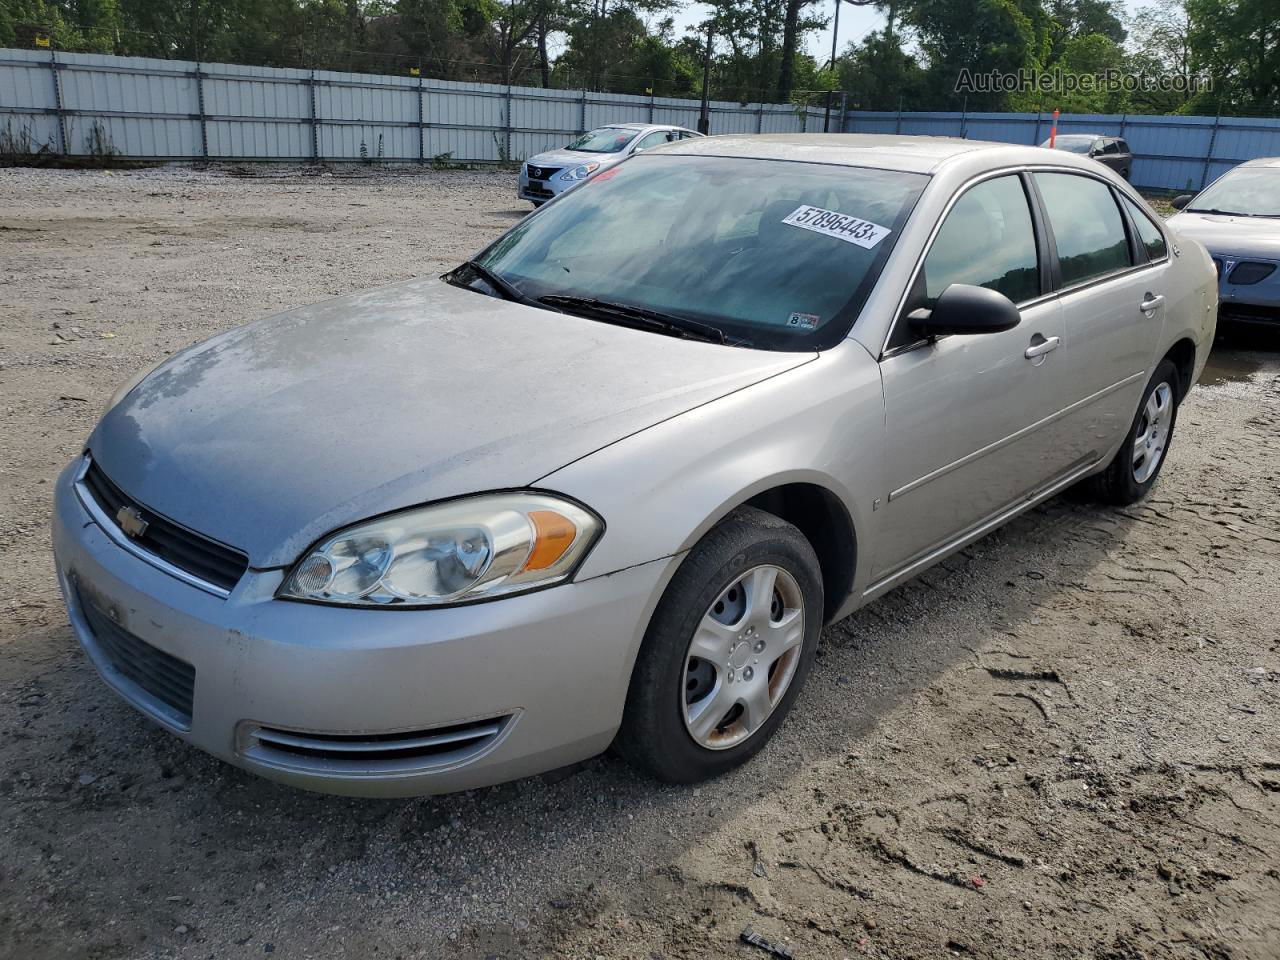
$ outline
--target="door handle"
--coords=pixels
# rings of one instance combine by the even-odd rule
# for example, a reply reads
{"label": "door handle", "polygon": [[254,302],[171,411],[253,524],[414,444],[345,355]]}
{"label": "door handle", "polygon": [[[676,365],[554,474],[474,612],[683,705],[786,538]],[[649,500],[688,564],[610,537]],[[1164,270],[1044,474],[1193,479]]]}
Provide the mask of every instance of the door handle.
{"label": "door handle", "polygon": [[1039,358],[1058,348],[1060,344],[1060,337],[1054,336],[1034,343],[1026,348],[1023,355],[1028,359],[1034,359]]}
{"label": "door handle", "polygon": [[1145,294],[1144,299],[1140,304],[1140,308],[1145,314],[1153,311],[1163,303],[1165,299],[1163,295],[1154,295],[1149,292]]}

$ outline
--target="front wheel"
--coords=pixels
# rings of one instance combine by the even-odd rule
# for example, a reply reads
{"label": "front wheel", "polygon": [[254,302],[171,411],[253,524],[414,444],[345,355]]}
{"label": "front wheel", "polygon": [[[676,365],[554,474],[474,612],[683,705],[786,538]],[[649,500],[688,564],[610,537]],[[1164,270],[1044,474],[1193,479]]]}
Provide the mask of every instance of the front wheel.
{"label": "front wheel", "polygon": [[811,545],[798,529],[775,516],[753,508],[740,508],[714,528],[691,550],[665,592],[644,639],[633,675],[615,748],[634,765],[667,782],[690,783],[716,776],[742,764],[764,746],[790,709],[811,667],[822,623],[823,593],[820,567]]}
{"label": "front wheel", "polygon": [[1125,441],[1105,471],[1094,479],[1094,492],[1103,501],[1118,505],[1132,504],[1145,497],[1157,479],[1172,441],[1181,391],[1180,375],[1171,361],[1165,359],[1157,368],[1147,386]]}

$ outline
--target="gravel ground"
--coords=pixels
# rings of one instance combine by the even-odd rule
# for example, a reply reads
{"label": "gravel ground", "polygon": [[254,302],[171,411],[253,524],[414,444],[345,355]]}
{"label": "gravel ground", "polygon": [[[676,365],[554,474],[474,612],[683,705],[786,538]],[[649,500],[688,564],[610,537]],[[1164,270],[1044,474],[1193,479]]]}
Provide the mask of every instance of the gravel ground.
{"label": "gravel ground", "polygon": [[429,272],[457,261],[522,216],[509,174],[446,172],[404,176],[282,171],[249,179],[180,169],[117,173],[0,170],[0,913],[0,956],[39,958],[184,957],[765,957],[736,939],[747,924],[800,957],[1280,958],[1280,358],[1274,339],[1227,336],[1181,416],[1170,462],[1151,500],[1120,511],[1063,498],[1050,502],[826,632],[817,670],[778,738],[749,767],[696,789],[655,786],[608,757],[550,776],[444,798],[375,803],[311,795],[264,782],[210,759],[150,725],[106,690],[78,651],[57,597],[48,542],[50,482],[82,441],[109,392],[136,367],[231,325],[282,307]]}

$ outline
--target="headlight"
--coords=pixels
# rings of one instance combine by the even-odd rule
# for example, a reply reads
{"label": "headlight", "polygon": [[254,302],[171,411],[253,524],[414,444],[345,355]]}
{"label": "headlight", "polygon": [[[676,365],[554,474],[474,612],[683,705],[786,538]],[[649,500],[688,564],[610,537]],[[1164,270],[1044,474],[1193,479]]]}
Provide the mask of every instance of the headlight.
{"label": "headlight", "polygon": [[576,167],[561,174],[561,179],[569,181],[576,181],[585,179],[601,167],[600,162],[592,161]]}
{"label": "headlight", "polygon": [[169,360],[171,356],[165,356],[153,363],[146,366],[135,373],[114,392],[99,414],[100,418],[104,416],[131,392],[137,385],[161,365]]}
{"label": "headlight", "polygon": [[553,496],[533,492],[486,495],[403,511],[342,530],[324,539],[298,562],[278,592],[279,597],[351,605],[420,607],[494,598],[558,583],[570,577],[602,531],[602,521],[580,506]]}

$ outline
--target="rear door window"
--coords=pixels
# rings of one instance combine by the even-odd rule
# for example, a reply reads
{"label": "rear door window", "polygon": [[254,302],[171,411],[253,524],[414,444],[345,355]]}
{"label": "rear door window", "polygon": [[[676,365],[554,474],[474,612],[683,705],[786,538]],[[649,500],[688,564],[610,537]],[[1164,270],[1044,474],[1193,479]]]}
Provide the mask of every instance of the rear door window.
{"label": "rear door window", "polygon": [[639,140],[634,149],[637,150],[649,149],[670,142],[674,135],[669,131],[657,131],[647,135]]}
{"label": "rear door window", "polygon": [[1145,247],[1149,260],[1154,261],[1164,258],[1167,254],[1167,246],[1161,231],[1145,212],[1127,197],[1123,200],[1135,225],[1141,246]]}
{"label": "rear door window", "polygon": [[1056,242],[1063,286],[1069,287],[1130,268],[1132,262],[1122,216],[1108,185],[1090,177],[1075,174],[1038,172],[1033,175],[1043,199],[1050,226]]}
{"label": "rear door window", "polygon": [[1027,198],[1020,177],[1009,174],[979,183],[962,195],[947,215],[924,262],[925,294],[930,307],[950,284],[963,283],[997,290],[1016,303],[1032,299],[1040,294],[1039,271],[1034,231]]}

